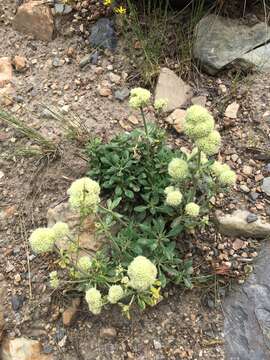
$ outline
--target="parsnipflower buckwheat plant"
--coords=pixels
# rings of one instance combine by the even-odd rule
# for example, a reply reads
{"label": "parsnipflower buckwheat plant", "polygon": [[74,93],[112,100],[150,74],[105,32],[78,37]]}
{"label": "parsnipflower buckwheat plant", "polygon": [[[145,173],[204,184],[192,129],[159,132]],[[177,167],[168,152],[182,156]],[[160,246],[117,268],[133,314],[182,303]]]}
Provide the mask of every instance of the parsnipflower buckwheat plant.
{"label": "parsnipflower buckwheat plant", "polygon": [[[210,199],[218,193],[232,187],[236,180],[236,173],[227,165],[216,161],[214,157],[221,147],[221,137],[215,126],[214,118],[205,108],[195,105],[187,109],[184,128],[185,133],[191,141],[190,149],[173,149],[166,144],[166,133],[154,124],[147,122],[146,110],[148,106],[155,109],[155,114],[159,119],[166,108],[167,101],[162,99],[153,104],[151,92],[142,88],[136,88],[131,91],[129,104],[133,111],[138,111],[142,116],[143,128],[138,128],[129,133],[120,134],[111,139],[109,143],[104,143],[99,139],[91,139],[86,150],[89,157],[89,171],[84,177],[73,181],[67,191],[69,208],[79,220],[75,227],[60,221],[51,227],[35,229],[30,236],[29,241],[32,251],[37,254],[54,252],[59,256],[49,274],[48,282],[53,289],[76,291],[83,295],[90,312],[97,317],[108,306],[119,306],[123,314],[129,318],[132,307],[136,304],[142,311],[148,306],[153,306],[162,300],[162,290],[170,283],[192,288],[193,272],[192,259],[187,259],[184,246],[190,234],[208,225],[211,206]],[[90,223],[95,232],[90,238],[102,239],[99,249],[95,253],[86,248],[81,240],[81,234]],[[59,265],[55,271],[55,264]],[[185,250],[190,252],[190,247]]]}

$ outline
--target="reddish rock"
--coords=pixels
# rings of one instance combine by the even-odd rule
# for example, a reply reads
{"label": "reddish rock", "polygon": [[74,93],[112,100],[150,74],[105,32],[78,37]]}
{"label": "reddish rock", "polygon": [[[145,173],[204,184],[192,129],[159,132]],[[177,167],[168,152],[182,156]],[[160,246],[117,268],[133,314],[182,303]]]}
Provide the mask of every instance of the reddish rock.
{"label": "reddish rock", "polygon": [[7,84],[6,86],[2,88],[0,86],[0,105],[3,106],[9,106],[13,104],[14,100],[13,101],[16,92],[15,91],[14,87],[11,84]]}
{"label": "reddish rock", "polygon": [[27,61],[25,57],[21,56],[15,56],[13,60],[13,64],[16,70],[16,71],[21,72],[25,71],[26,69]]}
{"label": "reddish rock", "polygon": [[11,339],[5,338],[2,345],[2,350],[0,353],[2,360],[53,360],[52,355],[42,354],[41,349],[41,345],[38,341],[25,338],[21,337],[22,338]]}
{"label": "reddish rock", "polygon": [[54,21],[52,13],[50,8],[41,1],[32,1],[25,3],[19,7],[13,22],[14,29],[20,32],[28,34],[33,35],[36,39],[46,41],[52,41],[54,34]]}
{"label": "reddish rock", "polygon": [[78,310],[78,308],[80,304],[80,298],[76,298],[72,300],[72,305],[67,308],[63,313],[62,315],[63,325],[66,326],[70,326],[75,317],[76,314]]}
{"label": "reddish rock", "polygon": [[12,76],[13,76],[11,60],[9,57],[4,57],[0,58],[0,88],[4,87],[7,84],[12,80]]}

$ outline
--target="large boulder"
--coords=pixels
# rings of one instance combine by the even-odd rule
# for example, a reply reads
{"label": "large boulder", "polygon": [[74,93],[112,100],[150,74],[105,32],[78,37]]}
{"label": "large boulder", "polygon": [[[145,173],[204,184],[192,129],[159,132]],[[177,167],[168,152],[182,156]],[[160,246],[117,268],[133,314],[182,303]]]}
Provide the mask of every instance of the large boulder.
{"label": "large boulder", "polygon": [[269,45],[261,46],[270,40],[270,28],[264,23],[258,23],[253,26],[243,25],[239,19],[231,19],[211,14],[201,19],[197,26],[193,52],[194,57],[203,69],[210,74],[214,75],[220,70],[232,62],[237,61],[243,67],[258,66],[263,69],[270,67],[269,56]]}
{"label": "large boulder", "polygon": [[253,272],[244,285],[229,294],[224,303],[223,308],[225,318],[224,323],[225,351],[225,358],[229,360],[237,359],[242,360],[268,360],[270,353],[270,279],[269,275],[270,269],[270,244],[269,241],[264,244],[259,256]]}
{"label": "large boulder", "polygon": [[44,4],[44,1],[29,1],[20,6],[13,21],[13,25],[14,29],[20,32],[34,36],[36,39],[46,41],[52,41],[54,34],[54,21],[53,16],[51,10],[48,6]]}

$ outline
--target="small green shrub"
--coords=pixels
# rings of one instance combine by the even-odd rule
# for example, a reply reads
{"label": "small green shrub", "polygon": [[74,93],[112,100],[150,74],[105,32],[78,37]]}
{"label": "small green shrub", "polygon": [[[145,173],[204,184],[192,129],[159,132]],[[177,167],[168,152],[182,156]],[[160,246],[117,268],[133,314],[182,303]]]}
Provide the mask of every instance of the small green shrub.
{"label": "small green shrub", "polygon": [[[214,128],[214,120],[206,109],[195,105],[188,109],[185,121],[185,131],[197,146],[190,152],[169,149],[165,143],[165,133],[155,126],[147,124],[144,109],[151,101],[151,93],[144,89],[136,88],[131,91],[130,106],[141,111],[144,126],[144,130],[137,129],[130,133],[116,136],[107,145],[96,139],[92,140],[87,147],[91,169],[87,177],[74,181],[68,190],[70,208],[79,213],[81,226],[89,215],[95,215],[96,235],[106,237],[106,244],[93,256],[80,246],[79,234],[72,234],[65,223],[57,223],[51,228],[36,229],[29,238],[32,250],[38,254],[54,251],[59,255],[58,265],[64,272],[53,271],[50,275],[51,287],[65,290],[72,289],[83,292],[91,312],[96,315],[108,304],[118,304],[126,316],[130,317],[131,306],[136,303],[141,309],[157,304],[162,298],[160,291],[170,283],[180,284],[192,289],[193,275],[192,259],[186,261],[183,240],[188,238],[189,231],[206,226],[210,209],[210,198],[219,192],[234,184],[236,177],[234,172],[226,165],[208,158],[218,152],[221,140],[219,134]],[[159,101],[154,104],[158,114],[167,101]],[[68,246],[64,248],[59,247],[58,241],[64,238]]]}

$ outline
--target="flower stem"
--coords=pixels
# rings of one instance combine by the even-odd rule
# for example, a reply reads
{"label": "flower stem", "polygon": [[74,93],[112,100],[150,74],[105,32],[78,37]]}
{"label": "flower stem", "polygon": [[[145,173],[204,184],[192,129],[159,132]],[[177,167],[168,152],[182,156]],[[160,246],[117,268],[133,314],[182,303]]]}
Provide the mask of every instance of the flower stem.
{"label": "flower stem", "polygon": [[145,132],[146,136],[149,142],[149,136],[146,120],[145,115],[142,107],[140,107],[141,114],[143,121]]}

